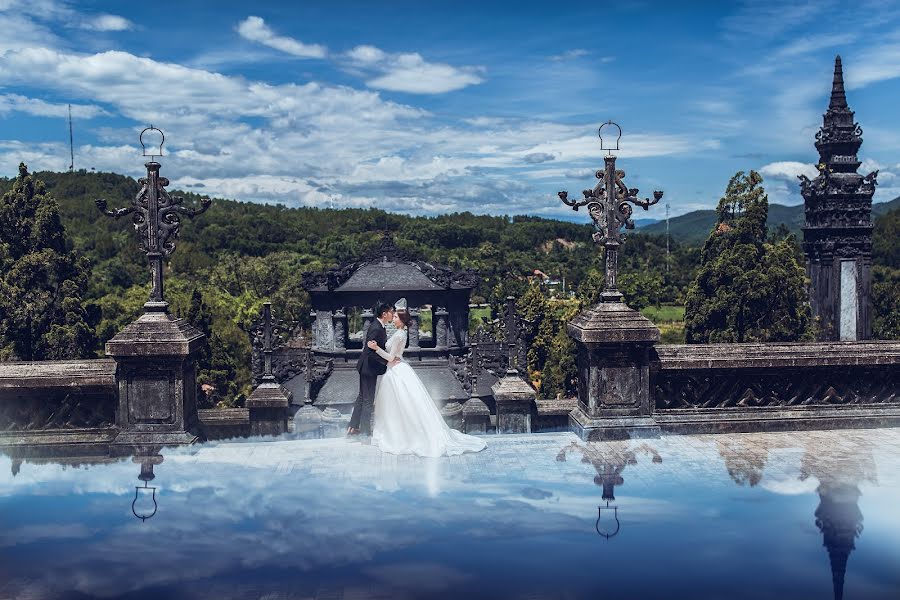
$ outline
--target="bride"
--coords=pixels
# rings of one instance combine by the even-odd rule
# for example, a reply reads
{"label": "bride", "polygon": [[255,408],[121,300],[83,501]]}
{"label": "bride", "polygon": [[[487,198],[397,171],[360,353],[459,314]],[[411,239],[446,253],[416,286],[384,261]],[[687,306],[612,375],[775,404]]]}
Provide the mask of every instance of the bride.
{"label": "bride", "polygon": [[410,320],[410,313],[399,309],[394,315],[393,322],[398,330],[387,340],[386,349],[379,348],[376,342],[370,341],[367,346],[388,362],[387,372],[378,380],[375,394],[374,423],[372,444],[391,454],[413,454],[425,457],[449,456],[481,451],[487,446],[479,437],[464,434],[451,428],[447,425],[429,393],[410,365],[402,360],[407,338],[407,327]]}

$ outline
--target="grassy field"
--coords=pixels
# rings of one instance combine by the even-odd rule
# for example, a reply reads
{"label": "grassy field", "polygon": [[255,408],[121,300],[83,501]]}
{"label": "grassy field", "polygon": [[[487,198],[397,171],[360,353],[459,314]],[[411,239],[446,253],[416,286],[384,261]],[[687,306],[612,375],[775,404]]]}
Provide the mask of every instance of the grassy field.
{"label": "grassy field", "polygon": [[676,305],[664,305],[659,307],[651,306],[646,308],[641,311],[643,315],[652,321],[659,327],[661,336],[661,343],[676,344],[684,344],[684,306]]}

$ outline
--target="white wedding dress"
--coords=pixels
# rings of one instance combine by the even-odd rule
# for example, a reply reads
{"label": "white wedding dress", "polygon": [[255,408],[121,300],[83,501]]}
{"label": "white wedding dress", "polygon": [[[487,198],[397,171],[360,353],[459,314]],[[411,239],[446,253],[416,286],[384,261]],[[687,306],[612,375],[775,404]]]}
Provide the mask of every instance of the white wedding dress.
{"label": "white wedding dress", "polygon": [[385,374],[379,378],[376,386],[372,443],[385,452],[396,454],[413,454],[424,457],[450,456],[482,450],[487,446],[482,439],[456,431],[447,425],[429,393],[410,365],[402,360],[406,339],[406,331],[402,329],[396,331],[386,343],[386,351],[379,349],[377,353],[387,360],[396,357],[402,361],[394,366],[389,365]]}

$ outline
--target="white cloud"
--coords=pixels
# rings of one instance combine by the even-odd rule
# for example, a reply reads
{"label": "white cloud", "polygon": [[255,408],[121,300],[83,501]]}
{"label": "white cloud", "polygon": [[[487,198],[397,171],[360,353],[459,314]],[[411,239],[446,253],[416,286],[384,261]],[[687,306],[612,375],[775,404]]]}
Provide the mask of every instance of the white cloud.
{"label": "white cloud", "polygon": [[589,51],[579,48],[577,49],[573,49],[563,52],[559,54],[549,56],[548,59],[552,61],[563,61],[570,60],[582,57],[588,55]]}
{"label": "white cloud", "polygon": [[848,89],[855,89],[864,87],[871,84],[900,77],[900,42],[884,42],[870,47],[865,50],[857,57],[853,58],[850,67],[845,66],[844,71],[845,82]]}
{"label": "white cloud", "polygon": [[82,23],[82,27],[86,29],[98,31],[124,31],[133,29],[134,25],[129,20],[117,15],[103,14],[94,17],[86,18]]}
{"label": "white cloud", "polygon": [[237,32],[245,39],[263,44],[298,58],[325,58],[327,51],[325,47],[317,44],[306,44],[290,37],[276,35],[274,31],[269,27],[261,17],[255,16],[250,16],[236,26]]}
{"label": "white cloud", "polygon": [[365,72],[375,72],[380,74],[367,80],[365,84],[372,88],[417,94],[439,94],[457,90],[484,82],[482,67],[455,67],[448,64],[427,62],[419,53],[387,53],[376,47],[368,45],[359,45],[344,54],[348,67]]}
{"label": "white cloud", "polygon": [[790,161],[780,161],[767,164],[757,170],[764,178],[777,179],[796,184],[798,175],[804,175],[812,179],[819,173],[812,164]]}
{"label": "white cloud", "polygon": [[[15,94],[2,94],[0,98],[0,115],[5,115],[15,111],[36,116],[60,118],[68,118],[69,110],[69,105],[60,103],[49,103],[41,99],[31,98]],[[72,118],[82,118],[87,119],[102,115],[109,115],[105,110],[95,105],[86,105],[72,104],[71,109]]]}

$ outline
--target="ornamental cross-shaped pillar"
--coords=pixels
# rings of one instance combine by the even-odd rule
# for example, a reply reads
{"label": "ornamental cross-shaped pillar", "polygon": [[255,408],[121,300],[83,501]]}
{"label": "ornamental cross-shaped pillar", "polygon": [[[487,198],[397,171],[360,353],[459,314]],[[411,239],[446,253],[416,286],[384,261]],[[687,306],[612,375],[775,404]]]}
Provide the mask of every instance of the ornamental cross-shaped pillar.
{"label": "ornamental cross-shaped pillar", "polygon": [[507,375],[518,375],[520,368],[526,371],[525,358],[525,340],[527,332],[533,325],[532,321],[523,318],[517,311],[515,298],[509,295],[506,299],[501,327],[503,331],[505,348],[507,353]]}
{"label": "ornamental cross-shaped pillar", "polygon": [[[141,132],[141,143],[145,150],[143,156],[150,156],[151,160],[145,164],[148,175],[137,182],[142,186],[132,202],[132,206],[111,210],[107,210],[107,200],[98,198],[95,202],[101,212],[116,219],[131,213],[134,226],[141,238],[141,248],[148,256],[151,273],[151,288],[149,300],[144,306],[146,312],[167,312],[168,304],[164,299],[163,276],[163,260],[175,250],[175,241],[178,236],[182,215],[191,218],[206,211],[212,202],[207,198],[202,198],[200,209],[183,206],[184,198],[179,196],[170,196],[165,187],[169,185],[169,179],[160,176],[161,164],[152,159],[157,156],[161,155],[164,136],[160,130],[152,126]],[[144,137],[148,131],[156,131],[160,134],[159,154],[148,154]]]}
{"label": "ornamental cross-shaped pillar", "polygon": [[275,382],[272,359],[273,353],[285,344],[292,330],[291,324],[281,319],[274,318],[272,314],[271,303],[267,301],[263,303],[263,308],[258,318],[252,323],[250,331],[252,348],[263,355],[263,370],[261,381],[266,382]]}
{"label": "ornamental cross-shaped pillar", "polygon": [[245,403],[250,415],[251,435],[279,435],[287,431],[287,410],[292,396],[291,392],[277,382],[273,371],[272,356],[274,351],[285,344],[292,330],[290,323],[280,319],[273,319],[270,302],[265,302],[261,314],[251,327],[252,346],[263,354],[263,373],[260,385],[256,387]]}
{"label": "ornamental cross-shaped pillar", "polygon": [[[654,191],[652,200],[638,198],[638,188],[627,188],[624,182],[625,171],[616,169],[616,156],[610,152],[618,149],[618,141],[621,137],[621,129],[615,122],[609,121],[600,127],[601,150],[610,150],[608,155],[604,157],[605,169],[596,171],[595,176],[599,181],[593,189],[583,190],[583,200],[570,200],[566,191],[559,192],[558,196],[562,202],[576,210],[585,205],[596,230],[592,237],[595,243],[603,245],[605,249],[605,285],[600,299],[605,302],[622,302],[622,296],[617,287],[617,257],[618,247],[626,240],[621,229],[634,229],[634,223],[631,218],[633,211],[630,204],[646,209],[659,202],[663,195],[663,191]],[[619,131],[615,147],[605,148],[603,141],[603,129],[608,126],[614,127]]]}

